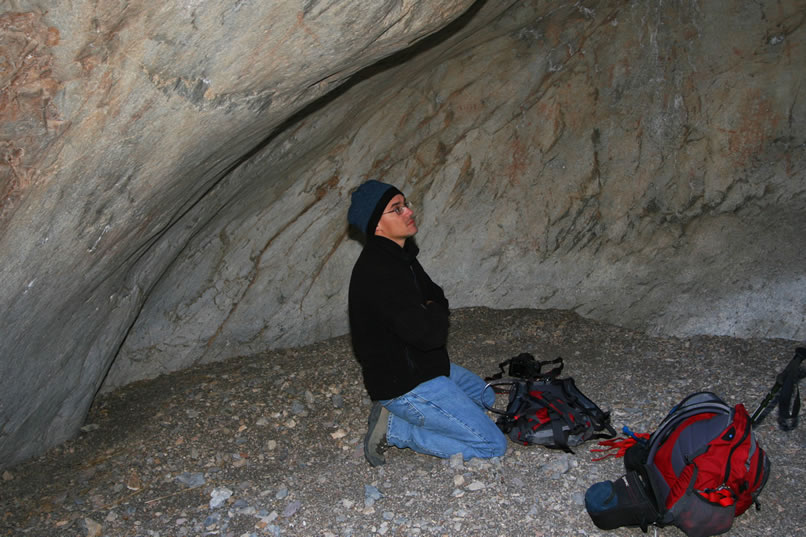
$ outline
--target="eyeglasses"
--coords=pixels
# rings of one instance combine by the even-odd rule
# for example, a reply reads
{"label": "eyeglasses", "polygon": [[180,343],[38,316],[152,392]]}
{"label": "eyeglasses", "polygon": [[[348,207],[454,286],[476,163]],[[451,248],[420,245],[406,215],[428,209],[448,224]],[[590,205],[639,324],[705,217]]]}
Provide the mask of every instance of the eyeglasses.
{"label": "eyeglasses", "polygon": [[409,208],[408,209],[413,211],[414,205],[410,201],[406,200],[400,205],[396,206],[390,210],[381,214],[385,214],[394,213],[399,216],[403,214],[405,208]]}

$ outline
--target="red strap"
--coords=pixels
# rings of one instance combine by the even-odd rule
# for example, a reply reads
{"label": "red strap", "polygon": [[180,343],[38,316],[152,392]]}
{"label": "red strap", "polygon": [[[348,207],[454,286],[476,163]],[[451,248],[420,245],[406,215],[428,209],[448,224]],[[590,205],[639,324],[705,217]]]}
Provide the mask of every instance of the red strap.
{"label": "red strap", "polygon": [[616,438],[600,441],[598,444],[606,447],[603,449],[591,449],[591,452],[605,452],[617,450],[614,453],[609,453],[601,457],[591,459],[594,461],[598,461],[603,460],[609,457],[622,458],[628,449],[637,443],[636,437],[642,439],[649,440],[650,434],[648,433],[638,433],[633,437]]}
{"label": "red strap", "polygon": [[704,499],[712,503],[715,503],[727,507],[732,505],[736,502],[733,493],[727,488],[718,488],[720,489],[713,490],[697,491]]}
{"label": "red strap", "polygon": [[535,416],[538,421],[542,425],[551,421],[550,415],[549,414],[548,409],[544,408],[540,408],[536,413],[535,411]]}

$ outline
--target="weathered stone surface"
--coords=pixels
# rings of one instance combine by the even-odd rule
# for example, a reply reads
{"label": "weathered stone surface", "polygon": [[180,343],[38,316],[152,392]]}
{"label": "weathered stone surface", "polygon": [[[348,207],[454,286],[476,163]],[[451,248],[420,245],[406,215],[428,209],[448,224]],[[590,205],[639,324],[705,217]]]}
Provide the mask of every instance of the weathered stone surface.
{"label": "weathered stone surface", "polygon": [[[183,253],[144,308],[109,375],[108,387],[188,364],[345,333],[345,282],[360,245],[346,237],[343,220],[350,189],[370,174],[403,186],[420,209],[423,261],[438,274],[454,304],[573,309],[585,315],[663,333],[703,333],[803,338],[804,314],[803,237],[804,180],[803,115],[795,90],[805,77],[795,48],[803,45],[787,11],[775,16],[736,11],[727,22],[721,9],[618,3],[585,10],[571,6],[548,13],[531,3],[497,17],[488,4],[454,36],[352,88],[295,126],[296,143],[314,146],[289,174],[297,178],[276,204],[274,191],[259,200],[253,191],[231,205]],[[284,141],[278,141],[259,156],[267,169]],[[773,92],[766,80],[779,81]]]}
{"label": "weathered stone surface", "polygon": [[93,8],[21,8],[14,36],[1,46],[32,55],[16,99],[3,100],[3,206],[0,249],[4,254],[0,295],[3,299],[0,376],[0,463],[14,461],[75,432],[95,391],[198,363],[345,333],[346,281],[360,246],[346,231],[346,212],[351,189],[369,175],[399,184],[418,207],[423,262],[445,288],[455,306],[570,308],[585,316],[661,333],[806,338],[806,244],[803,216],[806,207],[805,10],[798,1],[706,3],[596,1],[568,3],[480,1],[447,29],[378,64],[377,60],[454,21],[470,2],[308,3],[302,12],[284,4],[187,2],[176,7],[105,3]]}
{"label": "weathered stone surface", "polygon": [[2,135],[0,251],[4,260],[0,282],[2,333],[0,337],[0,464],[13,462],[74,434],[142,305],[185,244],[242,189],[283,189],[283,176],[232,178],[230,173],[257,151],[288,118],[362,68],[436,31],[466,10],[471,0],[432,3],[387,1],[315,2],[193,2],[172,3],[143,1],[11,2],[0,17],[2,36]]}

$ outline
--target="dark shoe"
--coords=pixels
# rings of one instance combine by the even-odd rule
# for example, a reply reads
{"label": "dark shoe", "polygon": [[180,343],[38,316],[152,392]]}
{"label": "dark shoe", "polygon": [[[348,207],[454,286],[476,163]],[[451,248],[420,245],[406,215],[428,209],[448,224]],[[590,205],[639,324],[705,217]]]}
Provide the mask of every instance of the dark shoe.
{"label": "dark shoe", "polygon": [[383,454],[389,446],[386,441],[386,435],[388,423],[388,410],[378,402],[374,402],[369,416],[368,425],[368,429],[364,441],[364,451],[365,457],[372,467],[385,464],[385,458]]}

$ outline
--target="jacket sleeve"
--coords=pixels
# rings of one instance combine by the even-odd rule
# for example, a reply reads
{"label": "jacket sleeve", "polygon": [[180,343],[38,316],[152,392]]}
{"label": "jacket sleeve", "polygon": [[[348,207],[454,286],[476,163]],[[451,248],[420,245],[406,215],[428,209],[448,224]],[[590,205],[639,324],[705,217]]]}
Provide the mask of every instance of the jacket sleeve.
{"label": "jacket sleeve", "polygon": [[431,280],[431,279],[419,263],[419,262],[415,260],[412,268],[419,283],[419,287],[422,293],[425,303],[432,302],[436,302],[442,304],[449,313],[449,302],[445,296],[442,288]]}

